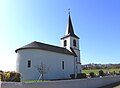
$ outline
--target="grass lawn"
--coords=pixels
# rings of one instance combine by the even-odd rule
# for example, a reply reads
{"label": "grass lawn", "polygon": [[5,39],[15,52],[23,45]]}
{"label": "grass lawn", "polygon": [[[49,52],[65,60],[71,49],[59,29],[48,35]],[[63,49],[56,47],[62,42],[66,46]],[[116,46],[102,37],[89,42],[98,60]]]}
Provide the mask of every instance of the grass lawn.
{"label": "grass lawn", "polygon": [[96,74],[98,74],[99,70],[103,70],[104,72],[108,71],[112,72],[116,71],[114,72],[119,72],[120,71],[120,67],[119,69],[101,69],[89,70],[82,70],[82,73],[90,74],[88,73],[93,72]]}

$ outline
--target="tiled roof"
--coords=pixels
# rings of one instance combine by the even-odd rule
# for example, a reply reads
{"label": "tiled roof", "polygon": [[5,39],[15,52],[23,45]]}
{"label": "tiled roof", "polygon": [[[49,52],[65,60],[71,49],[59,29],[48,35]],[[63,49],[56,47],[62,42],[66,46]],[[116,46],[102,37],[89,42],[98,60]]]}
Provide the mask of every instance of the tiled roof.
{"label": "tiled roof", "polygon": [[39,49],[49,51],[60,53],[65,54],[76,56],[76,55],[65,48],[56,46],[43,43],[34,41],[35,42],[33,42],[22,47],[15,50],[16,54],[17,52],[17,51],[25,49]]}

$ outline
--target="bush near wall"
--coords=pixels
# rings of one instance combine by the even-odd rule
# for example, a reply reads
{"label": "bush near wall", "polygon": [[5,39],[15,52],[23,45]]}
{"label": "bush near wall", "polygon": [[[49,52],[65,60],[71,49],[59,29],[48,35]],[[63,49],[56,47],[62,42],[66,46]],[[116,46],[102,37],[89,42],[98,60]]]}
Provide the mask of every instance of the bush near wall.
{"label": "bush near wall", "polygon": [[99,76],[103,76],[102,77],[105,75],[103,71],[104,70],[100,70],[99,72]]}
{"label": "bush near wall", "polygon": [[75,79],[75,74],[70,74],[71,79]]}
{"label": "bush near wall", "polygon": [[20,73],[14,72],[0,72],[1,80],[1,81],[12,82],[20,82],[20,77],[21,77]]}
{"label": "bush near wall", "polygon": [[78,76],[77,77],[78,79],[87,78],[86,74],[84,73],[80,73],[76,75]]}
{"label": "bush near wall", "polygon": [[90,72],[89,74],[91,78],[94,78],[95,76],[94,72]]}

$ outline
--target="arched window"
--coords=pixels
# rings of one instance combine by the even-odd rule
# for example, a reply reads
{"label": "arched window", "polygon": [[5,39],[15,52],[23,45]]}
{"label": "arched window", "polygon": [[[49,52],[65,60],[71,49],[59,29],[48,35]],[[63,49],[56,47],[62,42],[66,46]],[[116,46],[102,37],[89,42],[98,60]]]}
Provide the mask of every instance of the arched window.
{"label": "arched window", "polygon": [[68,41],[64,40],[64,46],[67,46],[67,42]]}
{"label": "arched window", "polygon": [[76,46],[76,40],[74,38],[73,42],[73,46]]}

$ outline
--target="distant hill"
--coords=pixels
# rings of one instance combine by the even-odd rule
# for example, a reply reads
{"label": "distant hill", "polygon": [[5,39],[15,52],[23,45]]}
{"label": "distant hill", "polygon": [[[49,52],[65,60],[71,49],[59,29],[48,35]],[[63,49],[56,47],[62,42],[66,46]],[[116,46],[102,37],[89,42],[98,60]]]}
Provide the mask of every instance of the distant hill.
{"label": "distant hill", "polygon": [[113,68],[120,68],[120,64],[98,64],[90,63],[92,64],[88,64],[82,65],[82,69],[84,70],[84,69],[88,70],[86,69],[105,69],[110,68],[108,69]]}

